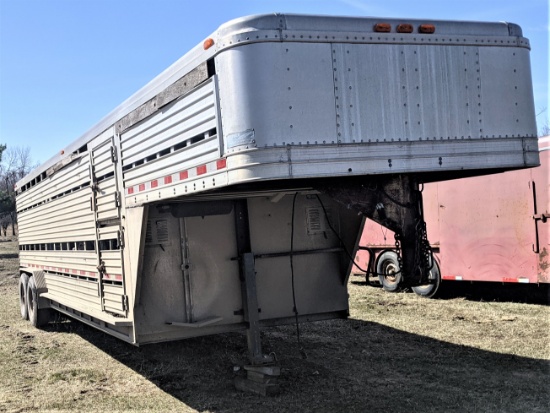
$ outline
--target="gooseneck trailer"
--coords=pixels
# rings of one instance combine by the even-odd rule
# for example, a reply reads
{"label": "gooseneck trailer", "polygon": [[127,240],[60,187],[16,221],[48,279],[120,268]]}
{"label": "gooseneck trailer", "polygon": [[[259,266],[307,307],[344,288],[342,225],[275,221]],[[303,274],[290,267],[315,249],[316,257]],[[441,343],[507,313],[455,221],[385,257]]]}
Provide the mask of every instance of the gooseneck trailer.
{"label": "gooseneck trailer", "polygon": [[347,280],[366,216],[397,233],[403,283],[414,286],[427,282],[431,265],[419,187],[420,183],[536,166],[539,162],[529,57],[529,43],[516,24],[398,19],[354,18],[274,14],[241,18],[228,22],[104,118],[88,132],[17,184],[21,277],[21,313],[36,325],[46,322],[51,308],[131,343],[140,344],[246,329],[250,354],[249,378],[238,386],[270,389],[269,381],[257,375],[278,373],[261,349],[260,329],[270,325],[348,316]]}

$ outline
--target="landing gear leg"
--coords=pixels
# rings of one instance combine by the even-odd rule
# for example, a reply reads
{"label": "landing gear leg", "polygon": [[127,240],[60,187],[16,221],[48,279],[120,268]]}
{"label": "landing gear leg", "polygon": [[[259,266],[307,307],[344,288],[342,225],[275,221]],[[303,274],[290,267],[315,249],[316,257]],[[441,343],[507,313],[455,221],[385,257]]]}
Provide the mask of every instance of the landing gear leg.
{"label": "landing gear leg", "polygon": [[253,253],[251,251],[247,204],[246,200],[235,201],[235,215],[238,253],[239,259],[244,316],[245,320],[248,324],[247,337],[250,364],[245,366],[246,378],[238,376],[235,380],[235,385],[238,390],[247,391],[263,395],[274,395],[279,393],[278,377],[280,376],[280,367],[276,364],[273,356],[264,354],[262,350],[258,303],[257,299],[255,270]]}

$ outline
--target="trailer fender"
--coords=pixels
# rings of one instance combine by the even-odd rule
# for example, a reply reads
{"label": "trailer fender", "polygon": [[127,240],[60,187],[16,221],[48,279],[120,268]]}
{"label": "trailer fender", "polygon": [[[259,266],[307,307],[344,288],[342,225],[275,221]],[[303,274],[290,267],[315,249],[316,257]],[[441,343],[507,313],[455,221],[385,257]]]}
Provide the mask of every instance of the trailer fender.
{"label": "trailer fender", "polygon": [[[46,285],[44,271],[26,267],[24,267],[20,270],[22,278],[24,273],[27,277],[27,284],[32,277],[33,281],[38,297],[38,309],[50,308],[50,300],[41,297],[41,294],[49,291]],[[28,301],[28,297],[25,297],[26,301]],[[27,288],[27,285],[24,286]]]}
{"label": "trailer fender", "polygon": [[35,327],[41,327],[45,325],[49,322],[51,313],[49,306],[40,308],[40,302],[41,300],[36,286],[34,277],[30,277],[27,287],[27,305],[28,317],[31,324]]}

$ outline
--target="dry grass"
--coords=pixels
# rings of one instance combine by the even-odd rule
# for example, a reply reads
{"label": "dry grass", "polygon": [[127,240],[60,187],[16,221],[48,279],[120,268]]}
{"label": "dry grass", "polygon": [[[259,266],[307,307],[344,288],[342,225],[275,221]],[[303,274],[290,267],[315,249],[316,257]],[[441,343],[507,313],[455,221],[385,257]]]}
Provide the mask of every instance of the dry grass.
{"label": "dry grass", "polygon": [[301,325],[301,344],[308,356],[302,359],[293,325],[265,330],[264,350],[276,352],[282,369],[282,395],[267,399],[233,390],[232,379],[243,372],[235,368],[247,362],[245,338],[239,334],[229,334],[135,348],[77,322],[59,319],[43,330],[34,329],[18,317],[17,279],[11,277],[17,270],[14,244],[0,242],[0,411],[161,412],[362,412],[366,411],[419,412],[463,411],[504,412],[550,412],[550,397],[548,384],[550,380],[549,307],[542,304],[473,300],[466,294],[452,294],[443,300],[425,300],[410,294],[388,294],[354,280],[350,285],[351,319]]}

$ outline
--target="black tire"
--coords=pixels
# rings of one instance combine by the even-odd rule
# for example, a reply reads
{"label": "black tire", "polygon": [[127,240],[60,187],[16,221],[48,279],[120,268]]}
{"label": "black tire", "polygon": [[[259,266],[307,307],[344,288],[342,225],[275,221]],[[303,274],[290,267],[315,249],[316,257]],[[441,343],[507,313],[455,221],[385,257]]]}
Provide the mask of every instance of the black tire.
{"label": "black tire", "polygon": [[29,320],[33,326],[38,328],[43,326],[47,324],[50,320],[50,308],[40,309],[38,307],[38,295],[36,285],[33,277],[30,277],[28,282],[27,291],[27,304],[28,314]]}
{"label": "black tire", "polygon": [[395,292],[400,290],[400,283],[402,278],[397,253],[391,250],[385,250],[379,254],[376,260],[375,267],[381,284],[384,290],[390,292]]}
{"label": "black tire", "polygon": [[441,272],[437,261],[435,261],[431,270],[430,269],[429,278],[435,282],[419,286],[412,287],[412,290],[418,295],[428,298],[433,298],[437,293],[439,289],[441,282]]}
{"label": "black tire", "polygon": [[20,307],[21,317],[25,320],[29,319],[28,313],[27,298],[27,290],[29,278],[26,273],[21,273],[19,281],[19,291]]}

